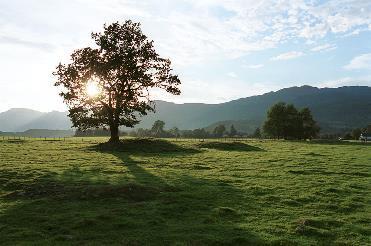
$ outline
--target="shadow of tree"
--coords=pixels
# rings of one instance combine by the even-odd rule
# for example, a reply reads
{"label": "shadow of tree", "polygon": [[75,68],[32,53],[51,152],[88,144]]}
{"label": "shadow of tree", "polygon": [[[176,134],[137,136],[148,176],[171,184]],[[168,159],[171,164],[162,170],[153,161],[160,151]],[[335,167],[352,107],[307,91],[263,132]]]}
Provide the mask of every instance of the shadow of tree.
{"label": "shadow of tree", "polygon": [[[145,140],[142,146],[141,141],[130,141],[124,149],[108,150],[98,146],[89,149],[100,153],[112,155],[118,158],[134,178],[134,182],[127,180],[127,176],[122,175],[117,182],[113,183],[109,180],[96,180],[89,175],[85,180],[81,180],[82,171],[77,167],[67,170],[63,174],[46,173],[44,177],[39,177],[31,182],[19,187],[16,191],[7,193],[1,198],[16,203],[0,214],[0,236],[5,243],[17,244],[21,234],[22,240],[37,243],[53,244],[57,243],[78,244],[89,244],[94,242],[98,244],[151,245],[171,245],[175,243],[197,245],[211,244],[224,245],[264,245],[264,241],[254,234],[238,226],[243,219],[240,202],[243,198],[241,192],[234,187],[221,181],[209,179],[201,179],[187,174],[174,176],[173,183],[154,174],[145,167],[149,163],[135,161],[131,155],[152,154],[158,156],[165,154],[179,155],[192,154],[200,151],[161,141]],[[243,210],[251,209],[244,204]]]}
{"label": "shadow of tree", "polygon": [[10,143],[18,144],[22,144],[27,141],[24,141],[26,140],[21,139],[8,139],[7,142]]}
{"label": "shadow of tree", "polygon": [[112,152],[112,151],[119,152],[127,152],[132,154],[139,153],[153,153],[158,154],[171,153],[179,155],[200,153],[202,150],[188,146],[184,146],[179,144],[175,144],[169,141],[161,139],[141,138],[135,139],[129,139],[121,140],[121,144],[117,145],[112,145],[108,143],[103,143],[90,147],[90,150]]}
{"label": "shadow of tree", "polygon": [[202,142],[204,143],[199,143],[197,146],[200,148],[204,148],[220,150],[227,151],[264,151],[264,150],[258,147],[254,146],[239,142]]}

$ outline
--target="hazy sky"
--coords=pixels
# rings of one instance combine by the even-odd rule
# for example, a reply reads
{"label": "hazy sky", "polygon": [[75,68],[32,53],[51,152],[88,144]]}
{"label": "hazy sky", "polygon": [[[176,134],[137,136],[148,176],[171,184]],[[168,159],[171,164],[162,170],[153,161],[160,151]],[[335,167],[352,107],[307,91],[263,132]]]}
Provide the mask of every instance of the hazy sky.
{"label": "hazy sky", "polygon": [[93,44],[90,38],[90,32],[100,32],[104,23],[129,19],[141,22],[144,33],[155,42],[155,47],[162,56],[170,58],[183,83],[181,96],[169,96],[164,93],[157,93],[155,98],[178,102],[204,102],[215,103],[262,93],[290,86],[307,84],[322,87],[336,87],[346,85],[371,85],[371,0],[335,0],[331,1],[301,0],[139,0],[0,0],[0,112],[15,107],[26,107],[44,111],[66,109],[53,84],[52,72],[59,62],[67,62],[72,50]]}

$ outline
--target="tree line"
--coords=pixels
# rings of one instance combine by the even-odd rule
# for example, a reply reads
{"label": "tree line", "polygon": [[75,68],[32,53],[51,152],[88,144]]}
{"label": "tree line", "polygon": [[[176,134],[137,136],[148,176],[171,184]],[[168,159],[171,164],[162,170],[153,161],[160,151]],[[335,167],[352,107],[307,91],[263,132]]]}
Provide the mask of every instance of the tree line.
{"label": "tree line", "polygon": [[341,136],[342,139],[347,140],[359,140],[361,135],[368,136],[366,135],[371,135],[371,125],[367,125],[369,126],[361,128],[356,128],[349,131]]}
{"label": "tree line", "polygon": [[[269,138],[286,139],[311,139],[317,136],[320,129],[317,124],[308,108],[304,108],[300,110],[296,109],[292,104],[286,104],[281,102],[272,106],[267,113],[267,118],[263,125],[263,132],[259,127],[251,134],[237,131],[233,124],[228,130],[224,124],[217,125],[213,130],[207,130],[204,128],[200,128],[192,130],[182,130],[177,127],[174,127],[170,129],[165,129],[165,122],[161,120],[156,120],[150,129],[139,128],[128,132],[119,131],[119,135],[123,136],[127,135],[135,137],[173,138],[197,138],[201,139],[210,138],[235,137]],[[76,130],[76,136],[109,136],[111,132],[107,129],[89,129],[84,131]]]}
{"label": "tree line", "polygon": [[[165,128],[165,122],[161,120],[156,120],[150,129],[146,129],[142,128],[134,129],[130,131],[119,131],[119,136],[145,137],[164,138],[197,138],[201,139],[208,138],[236,137],[246,136],[249,137],[260,137],[260,130],[258,127],[257,130],[258,134],[254,133],[253,136],[242,132],[238,132],[233,125],[228,129],[222,124],[216,126],[213,131],[208,131],[204,128],[200,128],[191,130],[182,130],[177,127],[172,128],[167,130]],[[102,128],[95,128],[97,129],[76,130],[75,135],[76,137],[95,136],[110,136],[110,130]]]}
{"label": "tree line", "polygon": [[167,130],[165,128],[165,122],[157,119],[154,123],[151,129],[145,129],[141,128],[128,132],[128,136],[139,137],[148,137],[171,138],[197,138],[201,139],[210,138],[235,137],[240,137],[245,136],[252,137],[252,135],[248,135],[247,133],[239,132],[236,129],[233,124],[228,130],[223,124],[218,125],[211,131],[204,128],[199,128],[191,130],[182,130],[177,127],[172,128]]}

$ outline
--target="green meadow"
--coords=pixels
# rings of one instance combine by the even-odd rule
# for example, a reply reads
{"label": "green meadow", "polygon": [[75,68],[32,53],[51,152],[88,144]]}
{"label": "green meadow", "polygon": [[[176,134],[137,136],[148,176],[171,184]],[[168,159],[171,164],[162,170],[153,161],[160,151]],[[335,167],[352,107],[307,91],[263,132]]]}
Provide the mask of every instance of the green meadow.
{"label": "green meadow", "polygon": [[0,244],[11,245],[228,245],[366,245],[371,243],[370,169],[371,165],[371,145],[346,142],[305,142],[260,140],[232,141],[218,141],[125,139],[122,147],[111,151],[98,143],[108,140],[104,138],[72,138],[65,141],[39,140],[0,140]]}

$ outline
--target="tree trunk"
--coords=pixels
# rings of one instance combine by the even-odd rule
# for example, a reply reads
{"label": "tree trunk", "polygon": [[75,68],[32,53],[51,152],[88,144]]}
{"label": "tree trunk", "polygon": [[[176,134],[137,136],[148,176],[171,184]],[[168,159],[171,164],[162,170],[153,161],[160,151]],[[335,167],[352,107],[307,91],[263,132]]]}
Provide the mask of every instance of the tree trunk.
{"label": "tree trunk", "polygon": [[111,136],[109,142],[114,143],[118,143],[119,141],[119,130],[117,125],[112,125],[110,126],[110,130]]}

